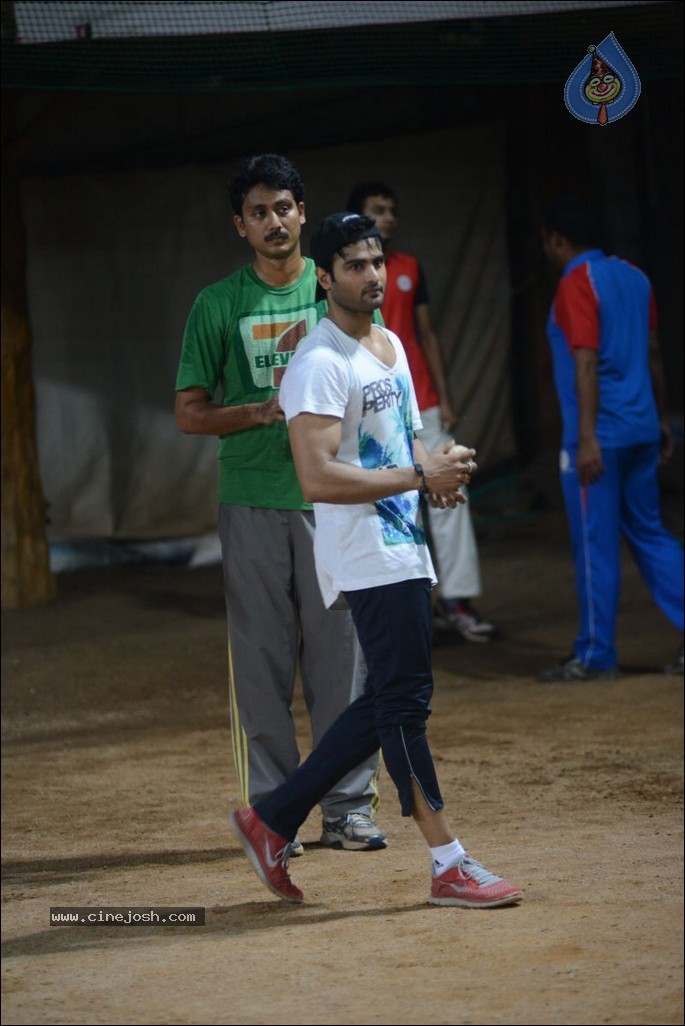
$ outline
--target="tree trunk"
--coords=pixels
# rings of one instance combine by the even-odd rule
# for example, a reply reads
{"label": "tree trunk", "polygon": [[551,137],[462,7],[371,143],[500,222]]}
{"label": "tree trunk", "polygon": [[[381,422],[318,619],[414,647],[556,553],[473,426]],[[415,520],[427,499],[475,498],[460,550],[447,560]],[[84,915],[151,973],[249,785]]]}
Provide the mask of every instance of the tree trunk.
{"label": "tree trunk", "polygon": [[2,594],[2,608],[28,607],[48,601],[56,595],[55,579],[50,569],[45,507],[39,468],[36,437],[35,396],[32,372],[32,341],[27,302],[25,233],[21,197],[21,185],[18,148],[14,147],[14,114],[12,96],[2,92],[2,264],[1,421],[2,443],[1,467],[2,477]]}

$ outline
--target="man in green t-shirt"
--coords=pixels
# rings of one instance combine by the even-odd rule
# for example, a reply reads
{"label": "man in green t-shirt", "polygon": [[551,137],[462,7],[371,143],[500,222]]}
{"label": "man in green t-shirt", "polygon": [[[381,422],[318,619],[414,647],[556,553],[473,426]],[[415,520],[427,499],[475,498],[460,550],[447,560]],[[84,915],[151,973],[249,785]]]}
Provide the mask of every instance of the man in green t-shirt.
{"label": "man in green t-shirt", "polygon": [[[249,805],[271,793],[298,765],[299,755],[291,709],[298,662],[315,745],[351,701],[364,692],[364,666],[349,609],[325,609],[315,571],[313,551],[314,518],[311,506],[304,501],[294,468],[285,421],[278,399],[279,383],[296,346],[326,312],[325,300],[317,303],[314,263],[301,255],[300,234],[305,220],[304,189],[298,170],[280,155],[264,154],[245,160],[229,186],[235,227],[254,249],[254,262],[199,292],[186,325],[176,386],[175,422],[182,432],[220,436],[219,534],[221,539],[229,640],[229,679],[233,750],[243,801]],[[359,851],[386,847],[386,837],[372,817],[377,804],[378,754],[347,775],[322,801],[322,844]],[[303,852],[297,837],[291,848],[293,855]],[[213,401],[218,388],[222,399]]]}

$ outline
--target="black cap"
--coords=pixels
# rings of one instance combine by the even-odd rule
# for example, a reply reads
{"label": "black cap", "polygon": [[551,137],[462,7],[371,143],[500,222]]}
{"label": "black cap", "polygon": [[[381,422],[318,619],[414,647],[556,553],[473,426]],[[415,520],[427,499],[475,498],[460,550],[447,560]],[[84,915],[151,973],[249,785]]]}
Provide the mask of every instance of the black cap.
{"label": "black cap", "polygon": [[346,246],[363,239],[376,238],[382,242],[381,236],[373,218],[350,212],[342,212],[330,215],[323,220],[317,229],[310,242],[310,253],[317,266],[325,267],[330,266],[333,256]]}

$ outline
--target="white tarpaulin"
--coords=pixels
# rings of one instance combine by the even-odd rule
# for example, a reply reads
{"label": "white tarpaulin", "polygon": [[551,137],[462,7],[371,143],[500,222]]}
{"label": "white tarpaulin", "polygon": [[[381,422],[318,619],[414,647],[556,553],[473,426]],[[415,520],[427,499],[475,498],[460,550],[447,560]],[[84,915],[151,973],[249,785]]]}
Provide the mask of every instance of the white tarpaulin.
{"label": "white tarpaulin", "polygon": [[[407,2],[400,0],[347,0],[343,2],[312,0],[279,0],[275,2],[206,2],[202,0],[153,2],[134,0],[127,2],[79,2],[40,0],[17,1],[14,5],[18,42],[28,44],[69,41],[81,38],[105,39],[295,31],[370,25],[409,23],[538,14],[577,10],[588,5],[586,0],[411,0]],[[631,7],[631,0],[605,0],[591,5],[595,7]],[[634,5],[644,0],[632,0]]]}
{"label": "white tarpaulin", "polygon": [[[158,538],[200,534],[212,527],[216,516],[217,439],[180,435],[173,421],[174,386],[183,326],[197,291],[248,261],[251,253],[232,225],[226,186],[232,166],[206,165],[108,174],[26,179],[24,192],[29,254],[28,280],[37,394],[39,455],[52,537]],[[426,270],[434,319],[438,326],[455,403],[465,420],[458,437],[479,449],[479,466],[485,470],[515,455],[509,376],[509,287],[505,218],[504,133],[500,126],[489,124],[430,134],[289,154],[301,170],[308,190],[305,244],[320,218],[343,207],[350,187],[361,179],[385,179],[399,195],[401,229],[396,246],[418,255]]]}

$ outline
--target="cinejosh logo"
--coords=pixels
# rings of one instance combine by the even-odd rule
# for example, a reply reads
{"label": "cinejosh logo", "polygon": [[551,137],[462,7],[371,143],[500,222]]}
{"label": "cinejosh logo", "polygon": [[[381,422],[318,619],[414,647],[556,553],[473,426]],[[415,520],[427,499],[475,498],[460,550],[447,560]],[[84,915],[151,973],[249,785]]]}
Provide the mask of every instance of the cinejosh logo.
{"label": "cinejosh logo", "polygon": [[155,925],[176,925],[205,926],[206,911],[204,907],[160,906],[143,906],[139,907],[121,906],[96,907],[92,906],[50,907],[50,926],[62,926],[79,924],[88,926],[103,925],[125,926],[150,924]]}

